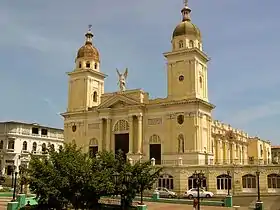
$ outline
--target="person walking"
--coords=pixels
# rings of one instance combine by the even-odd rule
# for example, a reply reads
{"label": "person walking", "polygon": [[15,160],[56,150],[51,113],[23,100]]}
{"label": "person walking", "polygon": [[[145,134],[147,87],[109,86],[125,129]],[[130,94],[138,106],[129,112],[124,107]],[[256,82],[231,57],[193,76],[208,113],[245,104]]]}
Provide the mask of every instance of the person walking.
{"label": "person walking", "polygon": [[196,198],[194,198],[193,203],[193,210],[197,210],[198,204],[198,199]]}

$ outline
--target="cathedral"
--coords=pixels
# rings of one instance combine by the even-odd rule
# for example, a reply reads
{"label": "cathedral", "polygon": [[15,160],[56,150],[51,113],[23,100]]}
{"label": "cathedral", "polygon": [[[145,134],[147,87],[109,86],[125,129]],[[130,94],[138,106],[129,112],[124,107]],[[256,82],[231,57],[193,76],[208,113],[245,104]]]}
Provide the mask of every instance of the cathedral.
{"label": "cathedral", "polygon": [[77,52],[74,70],[68,73],[69,78],[68,95],[68,106],[66,112],[62,114],[64,118],[64,136],[66,142],[74,142],[86,152],[94,155],[99,151],[110,151],[114,152],[121,150],[125,153],[127,158],[132,164],[138,161],[144,161],[151,160],[155,167],[159,165],[163,167],[164,171],[157,184],[180,193],[196,186],[193,175],[196,170],[204,173],[203,187],[216,194],[226,194],[229,188],[232,194],[257,194],[257,170],[259,173],[261,194],[280,193],[280,181],[279,168],[271,162],[271,142],[255,137],[251,137],[246,133],[213,119],[211,114],[215,106],[208,100],[208,72],[207,63],[210,59],[203,50],[202,35],[199,28],[191,21],[191,10],[186,3],[181,11],[182,21],[173,29],[171,50],[163,54],[167,62],[167,81],[168,93],[166,98],[150,99],[148,93],[141,89],[126,89],[126,82],[128,74],[127,69],[121,72],[117,70],[119,78],[119,90],[115,92],[105,93],[104,88],[106,75],[102,71],[99,52],[95,47],[93,41],[93,35],[90,27],[85,36],[85,43]]}

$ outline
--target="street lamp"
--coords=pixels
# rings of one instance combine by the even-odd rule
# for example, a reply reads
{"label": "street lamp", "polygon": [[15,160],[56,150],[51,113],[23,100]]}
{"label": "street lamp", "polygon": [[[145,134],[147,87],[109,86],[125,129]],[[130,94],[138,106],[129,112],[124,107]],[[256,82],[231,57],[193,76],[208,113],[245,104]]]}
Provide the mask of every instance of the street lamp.
{"label": "street lamp", "polygon": [[13,192],[13,197],[12,201],[13,201],[17,200],[15,198],[16,193],[17,179],[18,172],[16,170],[14,180],[14,184],[13,189],[14,187]]}
{"label": "street lamp", "polygon": [[260,175],[260,171],[258,170],[256,171],[257,181],[257,189],[258,197],[257,202],[261,202],[260,195],[260,183],[259,179]]}
{"label": "street lamp", "polygon": [[227,174],[227,186],[228,192],[228,196],[230,196],[230,187],[229,182],[230,184],[229,180],[230,182],[230,172],[228,169]]}
{"label": "street lamp", "polygon": [[24,179],[25,179],[23,175],[24,175],[24,166],[20,165],[19,168],[20,182],[21,187],[20,188],[20,194],[23,194],[23,189]]}
{"label": "street lamp", "polygon": [[14,183],[14,174],[16,167],[15,165],[12,165],[11,170],[12,175],[11,173],[12,177],[12,181],[11,185],[13,186],[11,186],[13,189]]}
{"label": "street lamp", "polygon": [[145,174],[144,175],[143,170],[140,175],[141,175],[140,178],[140,190],[141,196],[140,205],[144,205],[143,200],[143,193],[144,189],[142,188],[144,188],[143,177]]}
{"label": "street lamp", "polygon": [[196,181],[198,195],[197,198],[198,202],[197,206],[197,210],[200,210],[200,191],[201,183],[204,179],[204,173],[201,171],[198,173],[195,171],[193,175],[193,176]]}
{"label": "street lamp", "polygon": [[128,172],[122,175],[124,176],[121,176],[121,174],[117,172],[116,171],[113,175],[114,183],[117,185],[121,184],[121,205],[122,209],[125,209],[126,207],[125,200],[125,196],[124,191],[127,189],[126,186],[130,181],[133,175],[131,174],[133,173]]}

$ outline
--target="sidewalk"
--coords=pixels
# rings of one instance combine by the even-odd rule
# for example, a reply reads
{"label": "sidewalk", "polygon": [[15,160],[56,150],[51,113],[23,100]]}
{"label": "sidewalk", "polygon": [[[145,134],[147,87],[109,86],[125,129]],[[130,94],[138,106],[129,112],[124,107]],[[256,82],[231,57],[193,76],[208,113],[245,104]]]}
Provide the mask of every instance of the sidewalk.
{"label": "sidewalk", "polygon": [[[193,207],[191,205],[179,204],[174,204],[160,203],[150,202],[146,202],[144,203],[148,206],[148,210],[183,210],[193,210]],[[234,208],[219,207],[211,206],[200,206],[200,209],[203,210],[230,210],[230,209],[234,210]],[[241,207],[237,210],[248,210],[248,207]]]}

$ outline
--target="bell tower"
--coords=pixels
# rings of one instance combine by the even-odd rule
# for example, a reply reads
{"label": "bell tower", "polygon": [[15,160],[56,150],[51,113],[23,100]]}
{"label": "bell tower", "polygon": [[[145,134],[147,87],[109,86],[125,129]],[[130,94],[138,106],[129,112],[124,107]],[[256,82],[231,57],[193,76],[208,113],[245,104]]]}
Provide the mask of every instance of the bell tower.
{"label": "bell tower", "polygon": [[172,51],[170,52],[164,53],[164,55],[167,60],[167,69],[168,91],[168,98],[172,100],[191,99],[201,99],[208,102],[208,95],[207,72],[207,63],[209,60],[207,56],[203,51],[201,33],[199,29],[196,25],[192,23],[190,13],[191,15],[191,10],[188,6],[188,2],[189,1],[185,0],[185,5],[181,11],[182,15],[182,20],[176,27],[173,32],[172,41]]}
{"label": "bell tower", "polygon": [[68,111],[79,111],[86,110],[91,107],[98,106],[101,102],[101,96],[104,92],[104,80],[106,75],[100,72],[100,58],[99,53],[92,41],[93,37],[91,30],[91,25],[89,25],[88,31],[85,35],[85,43],[78,51],[75,61],[75,69],[71,72],[68,73],[69,78],[68,95]]}

